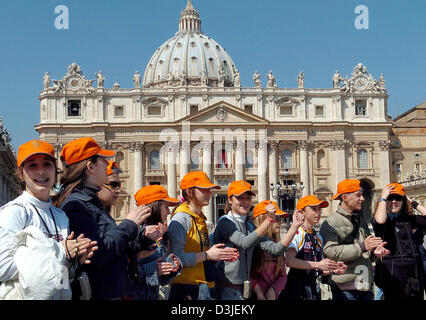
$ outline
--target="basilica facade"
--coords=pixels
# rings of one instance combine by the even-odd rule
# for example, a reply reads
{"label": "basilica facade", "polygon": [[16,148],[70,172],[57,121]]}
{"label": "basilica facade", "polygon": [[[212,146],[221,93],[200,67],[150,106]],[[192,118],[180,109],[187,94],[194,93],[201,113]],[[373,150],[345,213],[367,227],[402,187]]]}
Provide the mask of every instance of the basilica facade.
{"label": "basilica facade", "polygon": [[[179,180],[190,170],[202,170],[223,189],[215,192],[209,206],[203,211],[213,224],[223,212],[227,186],[233,180],[245,179],[251,183],[256,194],[255,203],[267,199],[277,199],[281,205],[291,210],[297,197],[311,193],[328,200],[336,191],[337,183],[346,178],[361,179],[369,198],[366,205],[370,207],[374,191],[390,182],[390,155],[392,122],[387,113],[387,93],[383,76],[376,81],[361,62],[351,70],[343,70],[351,76],[342,77],[337,70],[330,71],[330,88],[317,89],[305,88],[303,71],[295,78],[295,88],[278,88],[272,70],[266,76],[264,84],[260,74],[254,70],[252,86],[243,87],[237,65],[220,44],[202,32],[200,15],[189,0],[180,17],[176,34],[156,49],[147,64],[143,75],[138,72],[130,76],[133,80],[133,88],[121,88],[117,82],[110,88],[104,88],[105,75],[100,70],[95,80],[86,79],[83,66],[73,63],[68,67],[60,80],[51,80],[49,72],[45,74],[40,95],[40,123],[35,127],[41,139],[54,144],[58,156],[64,144],[76,138],[91,136],[104,147],[116,150],[115,160],[122,170],[123,189],[113,214],[117,220],[123,219],[131,207],[135,206],[133,195],[140,187],[152,184],[160,184],[166,187],[171,196],[179,196]],[[328,214],[338,206],[334,203],[324,213]]]}

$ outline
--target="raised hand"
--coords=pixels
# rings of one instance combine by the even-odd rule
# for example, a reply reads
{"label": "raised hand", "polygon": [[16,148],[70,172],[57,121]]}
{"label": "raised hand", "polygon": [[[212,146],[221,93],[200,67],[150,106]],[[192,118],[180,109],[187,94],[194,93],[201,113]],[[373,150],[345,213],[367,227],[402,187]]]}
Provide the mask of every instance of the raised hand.
{"label": "raised hand", "polygon": [[145,205],[141,205],[131,210],[128,214],[126,218],[135,222],[138,227],[151,215],[151,208]]}
{"label": "raised hand", "polygon": [[232,262],[236,261],[239,257],[239,253],[237,249],[229,247],[225,247],[225,244],[220,243],[213,246],[208,250],[206,251],[208,259],[209,260],[217,261],[220,260],[231,262]]}

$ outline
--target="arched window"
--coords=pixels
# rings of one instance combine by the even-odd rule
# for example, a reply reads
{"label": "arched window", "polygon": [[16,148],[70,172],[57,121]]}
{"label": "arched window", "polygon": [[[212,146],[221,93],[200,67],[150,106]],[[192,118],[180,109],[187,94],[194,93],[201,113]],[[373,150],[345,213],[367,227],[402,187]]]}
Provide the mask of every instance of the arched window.
{"label": "arched window", "polygon": [[254,166],[254,154],[253,150],[247,150],[246,154],[245,165],[246,168],[253,168]]}
{"label": "arched window", "polygon": [[199,152],[197,150],[193,150],[191,151],[191,155],[190,164],[191,170],[200,169],[199,166]]}
{"label": "arched window", "polygon": [[218,151],[217,156],[217,163],[216,167],[219,168],[228,168],[228,164],[227,160],[226,151],[225,149],[222,149]]}
{"label": "arched window", "polygon": [[323,150],[319,150],[317,153],[317,169],[326,168],[326,164],[325,151]]}
{"label": "arched window", "polygon": [[161,169],[160,161],[160,157],[159,150],[154,150],[150,152],[149,157],[149,168],[152,169],[157,170]]}
{"label": "arched window", "polygon": [[125,166],[124,155],[122,152],[117,152],[115,157],[115,161],[117,164],[118,168],[122,170],[123,171],[125,170]]}
{"label": "arched window", "polygon": [[360,149],[357,154],[358,160],[358,168],[361,169],[367,169],[368,167],[368,152],[364,149]]}
{"label": "arched window", "polygon": [[292,151],[288,149],[284,149],[282,152],[282,168],[292,168]]}

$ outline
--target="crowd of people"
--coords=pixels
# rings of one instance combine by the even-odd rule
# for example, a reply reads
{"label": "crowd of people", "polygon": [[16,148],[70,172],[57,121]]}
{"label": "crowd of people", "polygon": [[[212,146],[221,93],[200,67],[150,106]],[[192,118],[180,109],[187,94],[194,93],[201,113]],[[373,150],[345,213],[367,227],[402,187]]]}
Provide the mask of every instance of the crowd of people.
{"label": "crowd of people", "polygon": [[384,186],[371,217],[373,233],[359,213],[365,200],[360,180],[346,179],[340,182],[331,201],[338,201],[337,210],[331,213],[319,226],[322,210],[330,205],[328,201],[318,199],[315,195],[308,195],[298,200],[289,230],[282,236],[280,225],[290,216],[273,201],[265,200],[253,206],[254,193],[251,184],[242,180],[231,182],[227,190],[225,213],[218,221],[210,235],[203,209],[211,201],[213,189],[219,189],[202,170],[189,172],[180,180],[181,198],[170,197],[163,185],[144,186],[134,194],[135,206],[118,225],[110,212],[121,191],[120,168],[111,159],[116,152],[103,149],[90,137],[72,140],[64,146],[60,155],[63,168],[59,173],[53,145],[39,140],[32,140],[20,146],[17,155],[17,175],[23,190],[19,197],[0,208],[0,299],[103,300],[157,300],[165,296],[161,289],[169,286],[168,300],[321,300],[320,283],[329,285],[333,300],[372,300],[376,291],[376,299],[395,300],[423,300],[426,280],[426,254],[424,245],[426,208],[408,197],[402,185],[395,182]]}

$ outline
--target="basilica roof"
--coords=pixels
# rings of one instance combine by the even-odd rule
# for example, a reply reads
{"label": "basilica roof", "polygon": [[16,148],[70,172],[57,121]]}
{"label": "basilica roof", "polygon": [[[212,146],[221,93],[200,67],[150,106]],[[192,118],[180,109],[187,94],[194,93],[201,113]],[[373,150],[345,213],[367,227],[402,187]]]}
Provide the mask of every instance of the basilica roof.
{"label": "basilica roof", "polygon": [[193,85],[220,86],[234,86],[235,75],[238,73],[233,61],[229,55],[221,45],[201,31],[201,21],[198,11],[194,9],[191,0],[188,0],[185,10],[182,11],[179,21],[179,31],[170,39],[165,42],[155,51],[146,68],[143,80],[143,87],[153,87],[176,86],[184,84]]}

